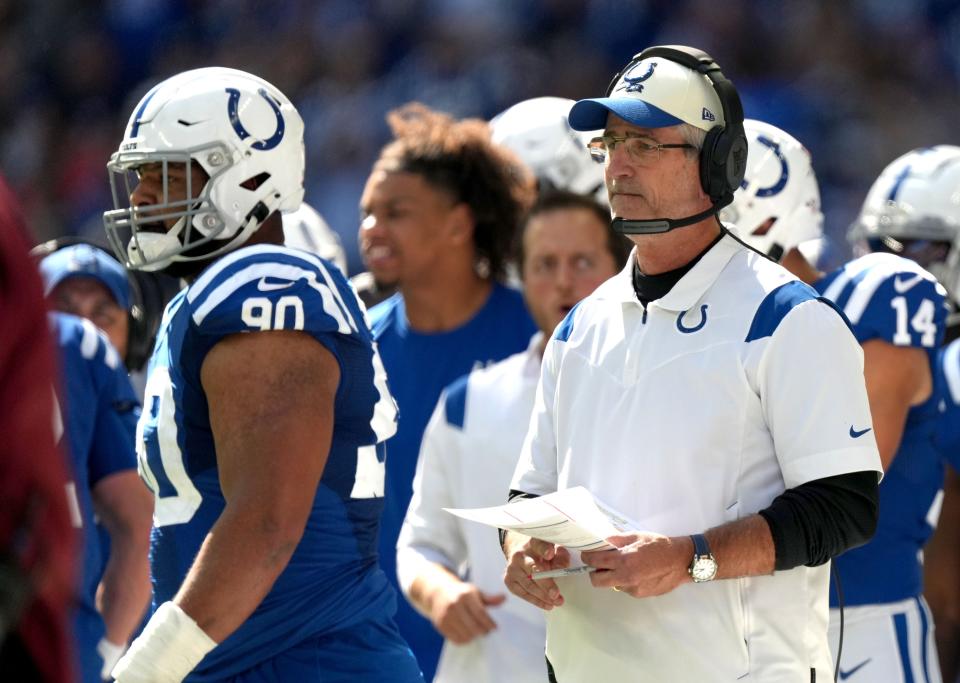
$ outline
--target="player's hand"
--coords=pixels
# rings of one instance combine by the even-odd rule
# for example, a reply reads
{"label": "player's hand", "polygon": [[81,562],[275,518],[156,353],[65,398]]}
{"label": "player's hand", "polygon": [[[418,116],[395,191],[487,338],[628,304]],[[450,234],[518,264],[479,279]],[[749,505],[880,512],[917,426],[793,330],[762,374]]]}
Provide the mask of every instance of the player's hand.
{"label": "player's hand", "polygon": [[474,585],[466,582],[452,581],[436,589],[431,598],[429,616],[436,629],[447,639],[457,644],[465,644],[496,629],[497,625],[488,613],[488,607],[500,606],[506,599],[506,594],[487,594]]}
{"label": "player's hand", "polygon": [[605,540],[617,547],[613,550],[584,552],[580,555],[584,563],[599,569],[589,575],[592,585],[599,588],[613,588],[637,598],[660,595],[670,592],[679,585],[691,580],[687,571],[693,554],[693,545],[689,537],[669,537],[657,534],[643,533],[613,536]]}
{"label": "player's hand", "polygon": [[530,575],[535,572],[566,568],[570,565],[570,554],[566,548],[511,532],[507,532],[504,547],[507,560],[507,565],[504,576],[504,583],[511,592],[541,609],[548,610],[563,604],[564,600],[554,579],[533,580]]}

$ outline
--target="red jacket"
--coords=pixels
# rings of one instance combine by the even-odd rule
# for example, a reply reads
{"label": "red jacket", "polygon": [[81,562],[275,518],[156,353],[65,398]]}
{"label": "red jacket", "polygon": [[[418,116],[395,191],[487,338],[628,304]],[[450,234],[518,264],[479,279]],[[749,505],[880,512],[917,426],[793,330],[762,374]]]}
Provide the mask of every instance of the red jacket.
{"label": "red jacket", "polygon": [[0,178],[0,555],[12,556],[30,579],[30,597],[17,626],[18,635],[44,681],[60,683],[73,680],[68,611],[75,585],[75,533],[69,518],[66,495],[67,463],[54,441],[54,384],[56,380],[55,358],[37,266],[28,255],[29,244],[11,192]]}

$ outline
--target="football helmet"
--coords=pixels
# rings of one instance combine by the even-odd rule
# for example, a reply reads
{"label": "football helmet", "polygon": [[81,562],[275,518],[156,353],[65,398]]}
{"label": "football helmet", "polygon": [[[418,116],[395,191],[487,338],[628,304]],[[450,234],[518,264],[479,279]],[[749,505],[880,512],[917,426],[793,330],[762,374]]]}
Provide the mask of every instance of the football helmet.
{"label": "football helmet", "polygon": [[337,233],[331,229],[320,213],[304,201],[298,210],[283,215],[284,245],[310,252],[334,263],[345,276],[347,273],[347,265],[346,254]]}
{"label": "football helmet", "polygon": [[[108,164],[115,209],[104,213],[104,222],[111,245],[129,269],[161,270],[176,262],[205,261],[242,245],[273,211],[291,212],[301,207],[305,161],[302,119],[288,98],[267,81],[242,71],[217,66],[184,72],[159,83],[140,100],[128,122],[124,137]],[[137,172],[147,164],[162,171],[162,197],[153,205],[132,206],[130,196],[138,181]],[[187,189],[185,197],[170,196],[168,182],[170,165],[182,165],[186,169]],[[208,176],[202,188],[191,188],[189,181],[195,163]]]}
{"label": "football helmet", "polygon": [[591,196],[607,207],[608,203],[603,167],[593,161],[586,147],[594,133],[574,131],[569,125],[567,117],[574,100],[556,97],[538,97],[517,103],[494,117],[490,122],[492,141],[513,151],[532,171],[539,181],[541,193],[552,188]]}
{"label": "football helmet", "polygon": [[889,251],[913,260],[934,275],[946,288],[955,302],[960,294],[960,146],[939,145],[932,147],[916,149],[901,156],[887,166],[872,185],[857,218],[849,228],[848,237],[858,255],[870,251]]}
{"label": "football helmet", "polygon": [[744,128],[748,143],[748,154],[744,178],[734,196],[733,203],[719,211],[721,221],[734,224],[740,237],[752,247],[778,261],[787,253],[804,242],[822,237],[823,231],[823,216],[821,209],[819,188],[807,149],[791,135],[776,127],[757,120],[745,119]]}

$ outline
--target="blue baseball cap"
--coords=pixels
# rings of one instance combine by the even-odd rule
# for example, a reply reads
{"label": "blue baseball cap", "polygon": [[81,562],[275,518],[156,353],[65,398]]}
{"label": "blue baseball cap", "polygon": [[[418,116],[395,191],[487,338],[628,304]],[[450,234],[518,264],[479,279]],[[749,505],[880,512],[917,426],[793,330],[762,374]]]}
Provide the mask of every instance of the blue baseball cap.
{"label": "blue baseball cap", "polygon": [[631,124],[645,128],[660,128],[687,123],[706,131],[724,123],[722,107],[718,96],[708,77],[663,57],[650,57],[635,64],[623,74],[607,97],[587,99],[576,102],[571,109],[568,118],[571,128],[582,131],[605,129],[608,114],[612,113]]}
{"label": "blue baseball cap", "polygon": [[95,279],[105,286],[117,303],[123,308],[130,309],[130,287],[125,270],[116,260],[103,250],[88,244],[76,244],[58,250],[43,258],[39,266],[44,285],[44,292],[47,297],[56,286],[68,278],[77,277],[86,277]]}

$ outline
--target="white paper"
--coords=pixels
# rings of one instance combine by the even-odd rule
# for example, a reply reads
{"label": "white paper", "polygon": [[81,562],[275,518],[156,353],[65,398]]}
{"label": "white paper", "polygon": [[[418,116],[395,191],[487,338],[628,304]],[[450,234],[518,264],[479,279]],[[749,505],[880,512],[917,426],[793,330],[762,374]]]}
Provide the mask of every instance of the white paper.
{"label": "white paper", "polygon": [[585,487],[576,487],[531,499],[524,499],[494,507],[469,509],[443,508],[456,516],[490,526],[514,531],[577,551],[609,549],[614,547],[605,541],[606,537],[637,531],[636,526],[626,517],[599,501]]}

